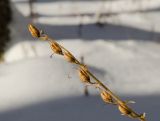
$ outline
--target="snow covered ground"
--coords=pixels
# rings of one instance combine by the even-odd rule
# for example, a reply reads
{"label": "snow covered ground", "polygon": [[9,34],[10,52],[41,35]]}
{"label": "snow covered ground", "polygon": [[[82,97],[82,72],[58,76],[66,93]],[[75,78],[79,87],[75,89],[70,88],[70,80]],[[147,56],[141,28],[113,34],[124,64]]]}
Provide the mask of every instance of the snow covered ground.
{"label": "snow covered ground", "polygon": [[[160,0],[140,0],[133,4],[133,0],[98,1],[94,0],[89,1],[79,0],[72,1],[66,0],[54,1],[44,0],[39,0],[35,5],[35,10],[39,16],[35,21],[36,25],[42,29],[68,49],[79,59],[83,55],[85,63],[89,66],[90,70],[110,88],[123,99],[132,100],[137,101],[133,106],[137,112],[147,112],[147,120],[154,121],[159,119],[160,105],[159,103],[160,99],[160,53],[160,46],[159,42],[160,36],[160,18],[159,16]],[[119,111],[114,107],[106,105],[102,102],[95,89],[89,88],[90,97],[85,97],[83,94],[83,86],[77,76],[76,67],[64,61],[61,57],[57,56],[49,57],[52,53],[47,43],[35,40],[31,37],[27,29],[27,24],[32,21],[28,18],[28,5],[26,0],[12,0],[12,6],[14,17],[14,19],[11,25],[12,39],[5,54],[5,62],[0,65],[0,121],[82,121],[89,121],[118,120],[116,121],[133,120],[120,115]],[[98,26],[95,24],[97,21],[97,16],[103,7],[113,15],[103,17],[103,22],[108,23],[103,27]],[[79,34],[79,24],[82,24],[81,33],[81,37]],[[82,16],[77,16],[77,14],[86,14]]]}

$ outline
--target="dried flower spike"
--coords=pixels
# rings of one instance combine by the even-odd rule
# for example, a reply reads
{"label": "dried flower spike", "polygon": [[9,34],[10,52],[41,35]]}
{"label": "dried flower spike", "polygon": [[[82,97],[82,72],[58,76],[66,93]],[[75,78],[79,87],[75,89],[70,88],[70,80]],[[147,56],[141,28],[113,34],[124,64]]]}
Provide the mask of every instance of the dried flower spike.
{"label": "dried flower spike", "polygon": [[106,91],[102,91],[100,94],[101,97],[104,102],[109,103],[114,103],[114,102],[110,94],[109,95]]}
{"label": "dried flower spike", "polygon": [[79,68],[78,73],[81,81],[85,83],[90,83],[90,78],[87,72],[81,68]]}
{"label": "dried flower spike", "polygon": [[[63,55],[66,60],[71,63],[77,64],[79,67],[78,72],[80,79],[84,82],[102,90],[102,89],[107,92],[101,92],[101,98],[106,102],[111,103],[117,105],[119,110],[122,114],[123,115],[125,115],[131,118],[136,118],[140,120],[141,121],[146,121],[145,117],[145,113],[141,114],[138,114],[133,110],[126,105],[130,102],[128,101],[123,101],[116,95],[96,77],[88,70],[87,66],[83,65],[83,63],[81,63],[65,48],[52,39],[48,37],[48,35],[43,33],[44,32],[39,31],[36,27],[30,24],[29,23],[28,28],[30,32],[33,37],[36,37],[42,40],[49,40],[49,42],[51,42],[50,45],[54,53],[55,53]],[[95,82],[93,83],[92,81],[91,83],[90,76]],[[51,41],[53,40],[56,43],[52,43]]]}
{"label": "dried flower spike", "polygon": [[63,55],[62,50],[58,43],[57,43],[53,41],[51,43],[50,41],[50,46],[54,53],[62,55],[62,53]]}
{"label": "dried flower spike", "polygon": [[41,34],[40,33],[40,32],[36,27],[31,24],[30,25],[29,23],[28,28],[30,32],[33,37],[39,38]]}

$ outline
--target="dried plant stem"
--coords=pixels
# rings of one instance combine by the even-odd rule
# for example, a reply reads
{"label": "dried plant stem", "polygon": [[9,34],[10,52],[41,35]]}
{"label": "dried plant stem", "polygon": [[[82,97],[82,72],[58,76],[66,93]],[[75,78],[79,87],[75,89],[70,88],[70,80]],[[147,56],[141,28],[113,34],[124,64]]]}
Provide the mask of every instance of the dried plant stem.
{"label": "dried plant stem", "polygon": [[[132,112],[136,117],[140,117],[142,116],[138,114],[134,111],[127,105],[126,105],[127,104],[123,101],[116,95],[106,86],[92,74],[93,73],[88,72],[91,77],[93,77],[96,82],[109,94],[114,98],[119,105],[125,105],[130,112]],[[145,121],[145,119],[138,118],[141,120],[139,121]]]}
{"label": "dried plant stem", "polygon": [[[89,71],[87,71],[90,76],[96,81],[98,85],[104,89],[106,92],[107,90],[107,94],[108,92],[116,101],[119,105],[125,105],[126,106],[129,111],[133,113],[134,116],[135,114],[135,117],[140,117],[142,116],[138,114],[134,111],[127,105],[126,105],[127,104],[123,101],[116,95],[106,86],[98,79],[88,70]],[[77,59],[75,60],[79,63],[76,63],[81,66],[83,66],[83,64],[81,64]],[[67,49],[60,45],[62,49],[63,48],[65,51],[69,51]],[[139,121],[145,121],[145,119],[138,118],[141,120]],[[50,38],[49,40],[51,40]],[[95,86],[94,84],[93,86]]]}
{"label": "dried plant stem", "polygon": [[[108,104],[112,104],[117,106],[119,110],[122,114],[123,115],[125,115],[131,118],[136,118],[140,120],[141,121],[146,121],[145,117],[145,113],[141,114],[136,113],[133,109],[128,106],[126,101],[123,101],[115,94],[106,86],[96,77],[88,70],[87,66],[82,63],[77,59],[73,56],[71,52],[51,38],[47,37],[49,36],[43,33],[43,35],[37,28],[32,25],[29,25],[29,30],[34,38],[35,37],[36,37],[42,40],[47,40],[51,46],[51,48],[53,51],[53,52],[62,56],[64,56],[65,60],[71,63],[75,64],[79,66],[79,73],[80,79],[81,79],[83,83],[93,86],[96,88],[100,88],[98,89],[105,91],[105,95],[102,96],[105,96],[106,94],[106,98],[104,97],[102,97],[108,101],[104,101]],[[92,78],[94,82],[93,83],[90,79],[90,77]],[[110,99],[107,100],[108,96]]]}

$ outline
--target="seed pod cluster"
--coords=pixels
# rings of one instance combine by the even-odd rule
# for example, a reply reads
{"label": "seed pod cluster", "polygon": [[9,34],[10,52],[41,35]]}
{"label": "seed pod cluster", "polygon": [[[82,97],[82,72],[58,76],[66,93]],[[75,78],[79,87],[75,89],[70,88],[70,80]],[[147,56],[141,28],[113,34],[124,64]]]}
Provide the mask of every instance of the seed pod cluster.
{"label": "seed pod cluster", "polygon": [[40,37],[40,32],[36,27],[31,24],[30,25],[29,23],[28,28],[32,36],[38,38]]}
{"label": "seed pod cluster", "polygon": [[63,53],[61,48],[58,43],[57,43],[53,41],[51,43],[50,41],[50,46],[54,53],[62,55]]}
{"label": "seed pod cluster", "polygon": [[100,94],[101,97],[104,102],[109,103],[114,103],[114,102],[111,95],[106,92],[107,91],[102,91]]}
{"label": "seed pod cluster", "polygon": [[87,71],[80,67],[78,71],[79,77],[82,82],[86,83],[90,83],[90,78],[87,72]]}

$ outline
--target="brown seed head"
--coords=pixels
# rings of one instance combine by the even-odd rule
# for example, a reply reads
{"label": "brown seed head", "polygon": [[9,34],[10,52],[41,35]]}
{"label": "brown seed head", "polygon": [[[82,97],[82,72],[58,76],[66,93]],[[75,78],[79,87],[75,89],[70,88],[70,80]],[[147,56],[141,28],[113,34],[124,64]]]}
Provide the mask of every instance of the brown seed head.
{"label": "brown seed head", "polygon": [[90,78],[87,72],[81,68],[79,68],[78,72],[80,80],[83,82],[88,83],[90,83]]}
{"label": "brown seed head", "polygon": [[113,103],[113,100],[110,94],[109,95],[106,91],[102,91],[100,94],[100,95],[104,102],[109,103]]}
{"label": "brown seed head", "polygon": [[28,28],[32,36],[38,38],[40,37],[40,32],[36,27],[31,24],[30,25],[29,23]]}
{"label": "brown seed head", "polygon": [[119,103],[118,107],[119,111],[123,114],[121,115],[128,115],[128,116],[132,113],[128,107],[126,105],[122,104],[120,105]]}
{"label": "brown seed head", "polygon": [[65,59],[69,62],[73,63],[77,63],[75,58],[70,52],[66,51],[64,51],[63,54]]}
{"label": "brown seed head", "polygon": [[58,43],[52,41],[50,44],[50,46],[54,53],[62,55],[62,53],[63,55],[62,50]]}

